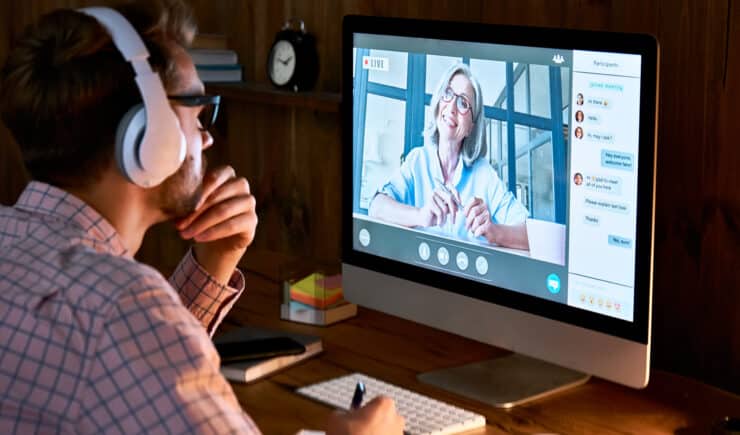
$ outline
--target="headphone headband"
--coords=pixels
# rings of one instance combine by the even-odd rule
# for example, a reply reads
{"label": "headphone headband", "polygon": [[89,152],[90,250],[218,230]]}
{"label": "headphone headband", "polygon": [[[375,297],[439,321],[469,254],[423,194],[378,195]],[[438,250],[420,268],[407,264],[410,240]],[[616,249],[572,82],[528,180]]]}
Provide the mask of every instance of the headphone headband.
{"label": "headphone headband", "polygon": [[[119,166],[130,181],[143,187],[152,187],[159,184],[179,168],[185,157],[186,143],[177,118],[170,106],[160,76],[152,70],[148,61],[149,53],[144,43],[132,25],[116,10],[103,7],[91,7],[78,10],[96,19],[110,35],[114,44],[121,53],[125,60],[131,64],[135,72],[135,79],[144,103],[144,110],[135,107],[122,119],[117,133],[116,156]],[[152,125],[156,128],[146,128]]]}

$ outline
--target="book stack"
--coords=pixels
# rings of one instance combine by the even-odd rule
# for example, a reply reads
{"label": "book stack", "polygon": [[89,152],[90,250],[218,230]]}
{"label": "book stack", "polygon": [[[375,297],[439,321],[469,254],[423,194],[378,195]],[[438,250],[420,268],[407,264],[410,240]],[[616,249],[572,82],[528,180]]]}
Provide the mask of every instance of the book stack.
{"label": "book stack", "polygon": [[224,35],[212,34],[201,34],[196,36],[191,48],[188,52],[193,60],[200,79],[205,83],[212,82],[242,82],[242,66],[238,61],[238,57],[236,52],[228,48],[226,37]]}
{"label": "book stack", "polygon": [[357,306],[346,301],[343,297],[341,274],[327,275],[317,272],[301,278],[284,282],[283,297],[283,302],[281,306],[281,318],[298,322],[325,326],[356,315],[357,311]]}

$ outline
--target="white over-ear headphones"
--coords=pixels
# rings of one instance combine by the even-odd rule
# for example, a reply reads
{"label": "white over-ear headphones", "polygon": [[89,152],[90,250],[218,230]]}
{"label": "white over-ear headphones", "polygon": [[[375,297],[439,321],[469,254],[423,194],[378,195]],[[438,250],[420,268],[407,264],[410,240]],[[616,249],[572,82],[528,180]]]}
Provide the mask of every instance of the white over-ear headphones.
{"label": "white over-ear headphones", "polygon": [[80,8],[79,11],[95,18],[110,34],[114,44],[135,71],[135,79],[144,103],[132,107],[124,116],[119,123],[116,135],[115,152],[117,165],[125,176],[132,182],[142,187],[152,187],[158,185],[166,178],[176,172],[184,160],[186,151],[186,141],[177,118],[170,106],[161,80],[158,74],[153,72],[148,61],[149,53],[141,38],[131,24],[118,12],[112,9],[103,7]]}

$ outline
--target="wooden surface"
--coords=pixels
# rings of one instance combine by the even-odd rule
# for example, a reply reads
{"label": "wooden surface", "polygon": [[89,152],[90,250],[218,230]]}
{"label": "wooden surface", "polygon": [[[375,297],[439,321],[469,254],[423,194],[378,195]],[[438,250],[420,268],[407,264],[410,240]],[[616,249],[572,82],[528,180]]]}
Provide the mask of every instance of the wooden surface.
{"label": "wooden surface", "polygon": [[[340,89],[341,16],[348,13],[647,33],[656,36],[661,46],[654,291],[653,366],[686,375],[740,392],[740,275],[740,192],[740,149],[736,144],[740,134],[740,4],[732,0],[442,0],[438,1],[346,0],[192,0],[202,32],[226,34],[244,66],[244,79],[266,84],[265,61],[275,34],[288,16],[302,17],[308,30],[316,35],[320,59],[320,72],[316,92],[337,93]],[[224,102],[224,112],[217,125],[216,143],[210,152],[213,164],[228,162],[249,179],[258,200],[260,226],[249,260],[263,257],[260,253],[272,250],[328,259],[339,258],[341,159],[339,115],[306,107],[284,107],[237,99]],[[0,1],[0,59],[26,25],[53,8],[115,3],[111,1],[51,0]],[[4,128],[0,127],[0,204],[13,203],[26,181],[18,154]],[[150,233],[138,257],[163,270],[174,268],[184,245],[163,225]]]}
{"label": "wooden surface", "polygon": [[499,349],[372,310],[361,308],[357,317],[326,328],[303,325],[279,320],[279,294],[277,282],[262,276],[247,274],[248,290],[227,317],[217,334],[245,324],[323,336],[324,350],[322,354],[253,384],[231,383],[241,404],[266,434],[293,434],[301,428],[323,428],[331,408],[296,395],[293,390],[305,385],[358,371],[412,390],[485,415],[487,420],[487,428],[469,433],[492,434],[510,433],[523,434],[549,433],[572,434],[656,434],[660,433],[707,434],[712,423],[723,416],[740,414],[740,397],[686,378],[660,371],[652,373],[648,387],[643,390],[635,390],[597,379],[563,393],[509,410],[499,410],[419,382],[415,379],[418,373],[472,362],[505,354]]}
{"label": "wooden surface", "polygon": [[207,93],[218,94],[228,100],[260,105],[272,105],[313,110],[321,112],[328,112],[339,113],[341,97],[340,93],[321,92],[294,92],[287,90],[279,90],[268,84],[262,83],[243,82],[241,83],[207,83]]}

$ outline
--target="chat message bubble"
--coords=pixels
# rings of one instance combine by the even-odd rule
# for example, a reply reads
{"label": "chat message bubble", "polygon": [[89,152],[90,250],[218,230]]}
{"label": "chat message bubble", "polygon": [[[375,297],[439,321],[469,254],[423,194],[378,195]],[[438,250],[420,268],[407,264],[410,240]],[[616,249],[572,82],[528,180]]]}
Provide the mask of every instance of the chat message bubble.
{"label": "chat message bubble", "polygon": [[625,214],[629,213],[629,208],[628,204],[603,199],[585,198],[584,201],[585,206],[591,208],[600,210]]}
{"label": "chat message bubble", "polygon": [[611,99],[603,97],[589,97],[586,101],[587,105],[593,107],[604,109],[611,109],[614,107],[614,103]]}
{"label": "chat message bubble", "polygon": [[632,239],[619,236],[615,235],[608,235],[608,244],[612,246],[620,247],[625,248],[632,248]]}
{"label": "chat message bubble", "polygon": [[584,116],[585,120],[588,124],[592,124],[597,125],[601,124],[601,120],[602,118],[600,114],[593,113],[589,113]]}
{"label": "chat message bubble", "polygon": [[599,226],[600,222],[600,217],[596,215],[591,214],[588,214],[584,215],[584,223],[590,225],[595,226]]}
{"label": "chat message bubble", "polygon": [[615,139],[614,135],[610,133],[601,132],[597,131],[590,131],[590,130],[585,133],[587,138],[593,141],[600,142],[606,144],[612,144]]}
{"label": "chat message bubble", "polygon": [[599,175],[586,175],[584,182],[584,186],[589,189],[601,193],[606,193],[616,195],[620,195],[622,191],[622,180],[620,177]]}
{"label": "chat message bubble", "polygon": [[601,163],[603,167],[630,171],[630,172],[634,170],[634,158],[633,154],[610,150],[601,150]]}
{"label": "chat message bubble", "polygon": [[611,91],[622,92],[624,91],[623,85],[618,83],[602,82],[593,82],[593,81],[589,83],[589,88],[594,89],[602,89]]}

